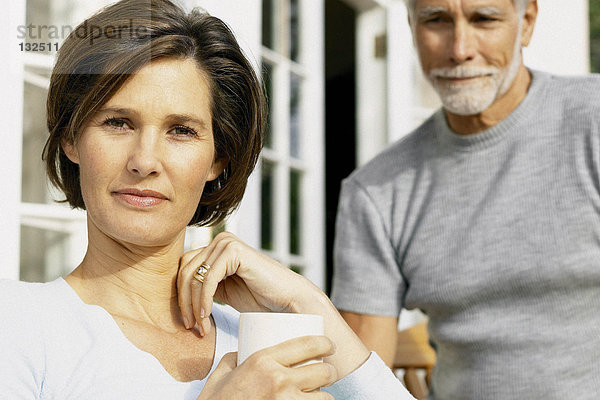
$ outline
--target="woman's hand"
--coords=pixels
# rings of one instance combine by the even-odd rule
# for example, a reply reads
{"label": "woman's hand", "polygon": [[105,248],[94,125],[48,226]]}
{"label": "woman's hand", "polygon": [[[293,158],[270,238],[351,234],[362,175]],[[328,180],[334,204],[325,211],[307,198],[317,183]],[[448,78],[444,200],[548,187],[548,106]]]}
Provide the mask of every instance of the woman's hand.
{"label": "woman's hand", "polygon": [[[188,330],[196,325],[202,336],[208,333],[211,328],[209,316],[212,310],[213,298],[230,305],[241,312],[252,311],[289,312],[322,315],[324,319],[325,335],[336,344],[336,353],[324,360],[336,368],[340,378],[345,376],[361,365],[369,357],[369,351],[346,323],[326,295],[310,281],[242,242],[235,235],[226,232],[218,235],[207,247],[185,253],[182,258],[177,281],[179,304],[184,322]],[[209,271],[205,274],[203,284],[194,278],[194,273],[204,263],[210,265]]]}
{"label": "woman's hand", "polygon": [[334,353],[334,344],[324,336],[306,336],[293,339],[259,351],[252,355],[240,365],[236,367],[236,353],[229,353],[224,356],[215,370],[209,377],[200,395],[197,400],[268,400],[333,400],[332,396],[325,392],[317,391],[320,387],[331,385],[338,378],[334,367],[326,363],[317,363],[295,368],[293,366],[310,359],[324,357]]}
{"label": "woman's hand", "polygon": [[[182,258],[177,281],[179,305],[187,328],[192,328],[197,321],[201,335],[207,334],[210,326],[209,316],[212,310],[213,298],[230,305],[240,312],[256,311],[279,312],[301,312],[297,303],[314,301],[325,294],[308,280],[239,240],[235,235],[225,232],[218,235],[207,247],[185,253]],[[204,263],[211,266],[205,276],[203,284],[194,278],[194,273]]]}

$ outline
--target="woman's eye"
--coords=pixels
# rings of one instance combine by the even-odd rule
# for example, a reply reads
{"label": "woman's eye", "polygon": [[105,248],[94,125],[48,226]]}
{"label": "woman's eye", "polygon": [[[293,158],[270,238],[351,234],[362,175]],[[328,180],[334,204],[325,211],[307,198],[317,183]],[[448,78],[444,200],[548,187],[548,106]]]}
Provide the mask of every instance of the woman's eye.
{"label": "woman's eye", "polygon": [[188,127],[180,126],[173,128],[171,132],[176,136],[197,136],[197,132],[193,129]]}
{"label": "woman's eye", "polygon": [[105,125],[115,129],[131,129],[125,120],[114,118],[110,118],[105,121]]}

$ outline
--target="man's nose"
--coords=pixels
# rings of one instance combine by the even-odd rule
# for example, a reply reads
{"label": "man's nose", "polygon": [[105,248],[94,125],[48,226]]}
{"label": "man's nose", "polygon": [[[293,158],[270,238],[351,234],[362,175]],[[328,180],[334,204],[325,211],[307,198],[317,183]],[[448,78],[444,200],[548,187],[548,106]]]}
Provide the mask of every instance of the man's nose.
{"label": "man's nose", "polygon": [[476,50],[475,47],[475,41],[474,34],[466,22],[457,22],[454,27],[452,35],[452,41],[450,49],[450,57],[451,61],[457,64],[461,64],[474,58]]}
{"label": "man's nose", "polygon": [[162,169],[160,143],[160,134],[152,129],[148,128],[136,133],[135,139],[131,142],[127,167],[128,171],[141,177],[146,177],[152,175],[158,175]]}

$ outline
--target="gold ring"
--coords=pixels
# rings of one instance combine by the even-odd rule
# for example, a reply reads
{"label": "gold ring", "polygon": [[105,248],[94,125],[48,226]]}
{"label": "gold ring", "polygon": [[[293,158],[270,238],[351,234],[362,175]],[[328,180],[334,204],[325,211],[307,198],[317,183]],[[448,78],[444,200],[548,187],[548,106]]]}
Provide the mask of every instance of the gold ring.
{"label": "gold ring", "polygon": [[211,267],[208,263],[204,262],[200,265],[200,267],[195,271],[194,276],[194,278],[200,282],[203,283],[206,275],[207,274]]}

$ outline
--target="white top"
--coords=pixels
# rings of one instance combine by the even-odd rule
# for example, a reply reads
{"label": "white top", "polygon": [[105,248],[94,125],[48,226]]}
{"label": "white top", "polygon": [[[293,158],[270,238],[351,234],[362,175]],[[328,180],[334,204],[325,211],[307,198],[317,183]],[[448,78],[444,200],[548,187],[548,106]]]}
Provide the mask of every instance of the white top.
{"label": "white top", "polygon": [[[196,399],[207,379],[180,383],[168,373],[154,356],[134,346],[124,335],[111,315],[104,309],[98,306],[85,304],[63,278],[49,283],[28,283],[12,281],[0,281],[0,321],[4,324],[0,329],[0,399],[59,399],[63,400],[98,399]],[[412,399],[399,382],[373,352],[371,357],[356,371],[327,389],[338,400]],[[214,304],[213,315],[216,326],[216,350],[210,374],[218,364],[225,353],[237,350],[238,312],[229,306]]]}

